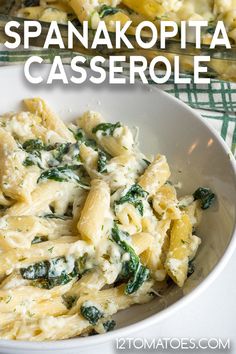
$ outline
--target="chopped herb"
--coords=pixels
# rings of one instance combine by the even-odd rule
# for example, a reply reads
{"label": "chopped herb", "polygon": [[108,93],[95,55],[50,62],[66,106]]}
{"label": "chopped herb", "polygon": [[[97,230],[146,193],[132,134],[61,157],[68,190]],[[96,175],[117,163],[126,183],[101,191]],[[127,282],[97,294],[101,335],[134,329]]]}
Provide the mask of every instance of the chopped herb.
{"label": "chopped herb", "polygon": [[199,187],[193,194],[194,200],[200,200],[201,204],[201,208],[204,210],[209,208],[213,203],[215,199],[215,195],[209,188]]}
{"label": "chopped herb", "polygon": [[9,295],[6,300],[5,302],[6,302],[7,305],[11,300],[12,298],[12,296]]}
{"label": "chopped herb", "polygon": [[88,320],[91,325],[96,325],[99,319],[103,317],[103,314],[97,307],[93,306],[89,306],[85,304],[81,306],[80,311],[82,316],[87,320]]}
{"label": "chopped herb", "polygon": [[109,15],[113,15],[117,13],[118,11],[119,13],[119,9],[117,8],[112,7],[107,5],[103,5],[100,10],[99,13],[100,18],[103,18]]}
{"label": "chopped herb", "polygon": [[104,321],[103,326],[105,331],[107,332],[111,331],[115,328],[116,324],[117,323],[113,320],[109,320],[105,322]]}
{"label": "chopped herb", "polygon": [[121,127],[121,123],[119,122],[118,122],[114,124],[110,123],[101,123],[97,125],[97,126],[93,128],[92,133],[95,134],[99,131],[102,131],[102,135],[105,136],[113,136],[114,132],[116,129]]}
{"label": "chopped herb", "polygon": [[70,296],[64,295],[62,296],[63,302],[68,310],[70,310],[75,304],[78,298],[77,296]]}
{"label": "chopped herb", "polygon": [[139,212],[142,217],[143,215],[143,203],[141,199],[142,198],[146,198],[148,194],[147,192],[142,189],[142,187],[137,184],[134,184],[123,197],[122,197],[117,201],[115,201],[114,205],[120,205],[125,203],[129,203],[133,205]]}
{"label": "chopped herb", "polygon": [[106,166],[107,164],[107,156],[103,151],[99,151],[98,153],[98,157],[97,168],[98,172],[101,173],[107,172]]}
{"label": "chopped herb", "polygon": [[51,253],[52,253],[54,248],[55,247],[52,247],[47,250]]}
{"label": "chopped herb", "polygon": [[33,244],[31,245],[36,244],[48,241],[48,237],[46,236],[35,236],[36,237],[32,240],[31,244]]}

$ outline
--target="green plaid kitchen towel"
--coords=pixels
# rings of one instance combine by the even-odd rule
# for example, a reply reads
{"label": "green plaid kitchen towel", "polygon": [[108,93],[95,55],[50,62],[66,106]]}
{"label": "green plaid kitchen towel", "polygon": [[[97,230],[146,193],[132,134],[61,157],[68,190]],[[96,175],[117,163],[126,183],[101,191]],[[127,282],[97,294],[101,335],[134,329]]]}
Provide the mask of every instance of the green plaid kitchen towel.
{"label": "green plaid kitchen towel", "polygon": [[[236,156],[236,84],[217,80],[212,80],[210,84],[206,85],[186,84],[179,85],[175,84],[173,78],[171,78],[168,83],[160,86],[159,87],[174,96],[178,98],[199,112],[217,132],[221,135],[228,145],[234,155]],[[56,54],[62,57],[64,64],[69,63],[72,57],[79,54],[70,51],[48,50],[41,50],[37,49],[33,50],[7,51],[0,47],[0,65],[10,65],[24,63],[27,58],[33,55],[40,55],[44,60],[44,62],[51,63]],[[124,73],[129,69],[125,66]],[[154,84],[150,79],[149,84]],[[106,63],[103,65],[106,67]]]}

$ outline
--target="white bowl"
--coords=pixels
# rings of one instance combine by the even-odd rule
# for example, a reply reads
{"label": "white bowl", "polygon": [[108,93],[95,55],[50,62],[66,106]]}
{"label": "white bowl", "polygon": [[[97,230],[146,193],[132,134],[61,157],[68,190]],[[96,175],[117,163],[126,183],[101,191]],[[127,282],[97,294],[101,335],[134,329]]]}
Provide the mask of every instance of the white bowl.
{"label": "white bowl", "polygon": [[[28,84],[23,77],[23,67],[18,67],[1,68],[0,73],[2,90],[0,101],[0,114],[20,108],[19,102],[26,97],[40,96],[48,101],[50,105],[65,120],[72,120],[86,110],[91,109],[100,111],[108,121],[123,121],[130,126],[140,126],[140,133],[141,149],[148,153],[160,152],[166,155],[171,167],[173,182],[182,182],[184,187],[182,193],[190,193],[200,186],[208,186],[217,194],[217,201],[211,209],[205,212],[198,234],[202,237],[202,244],[196,259],[196,271],[187,281],[183,289],[174,288],[163,298],[157,298],[149,304],[131,307],[117,315],[118,329],[107,334],[55,342],[36,343],[9,341],[0,341],[0,348],[5,353],[40,353],[53,351],[71,353],[75,348],[94,347],[101,343],[130,333],[161,321],[195,297],[210,284],[223,268],[233,252],[236,241],[235,232],[236,208],[236,169],[234,160],[227,146],[215,131],[209,127],[203,119],[191,109],[184,104],[159,90],[154,87],[138,84],[131,86],[111,86],[106,83],[101,86],[88,85],[78,86],[70,84],[66,86],[58,84],[52,86],[33,86]],[[44,77],[48,71],[48,65],[37,69]]]}

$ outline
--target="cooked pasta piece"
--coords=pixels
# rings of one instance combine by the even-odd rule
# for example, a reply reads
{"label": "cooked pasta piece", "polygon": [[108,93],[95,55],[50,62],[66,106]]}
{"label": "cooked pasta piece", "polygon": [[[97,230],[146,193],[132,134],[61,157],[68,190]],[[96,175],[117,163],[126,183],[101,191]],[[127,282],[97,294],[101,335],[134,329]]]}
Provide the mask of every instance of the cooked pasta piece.
{"label": "cooked pasta piece", "polygon": [[32,244],[38,243],[59,238],[62,236],[68,236],[73,235],[73,227],[72,220],[59,220],[47,218],[31,216],[5,216],[1,218],[0,229],[0,247],[5,250],[8,250],[12,248],[24,248],[22,249],[30,248]]}
{"label": "cooked pasta piece", "polygon": [[93,180],[91,184],[91,188],[88,195],[78,223],[78,230],[80,234],[83,239],[91,242],[96,245],[100,240],[103,235],[104,224],[110,209],[110,194],[108,185],[104,182],[100,180]]}
{"label": "cooked pasta piece", "polygon": [[0,128],[0,138],[1,142],[0,147],[0,183],[2,192],[8,197],[17,200],[22,200],[28,202],[30,199],[30,194],[33,190],[35,188],[38,175],[38,170],[33,167],[27,170],[23,167],[23,162],[25,157],[24,152],[18,147],[16,142],[12,136],[4,130],[5,129]]}
{"label": "cooked pasta piece", "polygon": [[170,227],[171,219],[167,220],[162,220],[157,224],[156,229],[154,235],[154,241],[150,248],[150,246],[142,253],[140,257],[144,265],[145,265],[151,270],[153,278],[158,281],[163,281],[166,277],[167,273],[164,266],[166,257],[166,253],[165,246],[169,248],[168,239],[168,235],[167,233]]}
{"label": "cooked pasta piece", "polygon": [[147,168],[143,175],[139,178],[139,185],[152,196],[157,192],[160,187],[164,185],[170,176],[170,172],[168,164],[166,160],[166,157],[162,155],[157,155],[157,156],[154,160]]}
{"label": "cooked pasta piece", "polygon": [[[167,257],[165,266],[169,275],[179,287],[182,287],[187,277],[189,257],[191,253],[190,250],[190,246],[192,239],[192,226],[189,218],[187,214],[183,214],[182,218],[174,221],[170,236],[170,245]],[[199,243],[197,242],[196,248],[194,246],[194,251],[195,253]]]}
{"label": "cooked pasta piece", "polygon": [[164,184],[158,191],[154,196],[153,201],[152,200],[154,210],[157,212],[158,216],[162,218],[163,219],[172,219],[170,220],[179,219],[181,216],[181,212],[179,208],[178,207],[178,203],[176,191],[174,187],[175,186],[173,186],[169,184]]}
{"label": "cooked pasta piece", "polygon": [[75,142],[73,135],[68,129],[64,123],[53,113],[42,99],[38,98],[35,98],[31,99],[25,99],[24,102],[27,108],[31,113],[35,114],[41,118],[41,123],[44,127],[57,133],[63,138],[67,141],[71,142]]}
{"label": "cooked pasta piece", "polygon": [[139,255],[146,251],[144,250],[151,249],[152,249],[153,245],[155,241],[153,235],[146,233],[140,232],[142,233],[137,233],[132,235],[132,237],[131,242],[135,250],[135,252]]}

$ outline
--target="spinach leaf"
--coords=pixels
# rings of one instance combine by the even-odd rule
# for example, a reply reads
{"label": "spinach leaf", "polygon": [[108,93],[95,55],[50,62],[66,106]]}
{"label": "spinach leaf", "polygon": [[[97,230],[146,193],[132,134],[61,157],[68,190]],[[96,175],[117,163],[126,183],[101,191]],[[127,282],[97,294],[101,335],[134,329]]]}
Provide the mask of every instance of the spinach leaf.
{"label": "spinach leaf", "polygon": [[118,202],[120,204],[122,204],[126,202],[133,202],[133,201],[138,199],[139,198],[143,198],[147,197],[148,193],[149,192],[144,191],[141,186],[137,185],[139,184],[134,184],[129,190],[126,194],[126,195],[121,198]]}
{"label": "spinach leaf", "polygon": [[64,166],[62,167],[57,167],[51,168],[43,172],[38,179],[38,182],[44,180],[48,179],[53,180],[60,182],[67,182],[73,180],[78,181],[79,177],[72,171],[75,169],[73,166]]}
{"label": "spinach leaf", "polygon": [[72,274],[63,274],[59,276],[54,278],[42,279],[33,280],[32,285],[33,286],[49,290],[57,286],[64,285],[70,282],[75,276]]}
{"label": "spinach leaf", "polygon": [[209,188],[199,187],[193,194],[194,200],[200,200],[201,204],[201,208],[204,210],[209,208],[213,203],[215,199],[216,196],[215,195]]}
{"label": "spinach leaf", "polygon": [[46,147],[43,142],[39,139],[32,139],[25,141],[22,146],[22,147],[25,151],[29,153],[33,153],[36,149],[36,151],[41,151],[46,149]]}
{"label": "spinach leaf", "polygon": [[81,128],[79,128],[75,131],[71,130],[76,140],[79,145],[83,143],[87,146],[94,148],[97,148],[97,144],[95,140],[87,138],[84,132]]}
{"label": "spinach leaf", "polygon": [[46,236],[35,236],[36,237],[32,240],[31,244],[33,244],[31,245],[36,244],[48,241],[48,237]]}
{"label": "spinach leaf", "polygon": [[131,294],[137,291],[143,283],[147,280],[148,280],[150,272],[149,271],[149,270],[140,263],[139,264],[139,265],[133,276],[128,282],[125,292],[127,294]]}
{"label": "spinach leaf", "polygon": [[115,129],[116,129],[122,126],[120,122],[118,122],[114,124],[110,123],[101,123],[97,125],[97,126],[93,128],[92,133],[95,134],[99,131],[102,131],[102,135],[105,136],[113,136]]}
{"label": "spinach leaf", "polygon": [[66,284],[74,278],[80,276],[75,266],[71,273],[67,274],[67,261],[65,257],[60,257],[56,258],[50,260],[42,261],[29,266],[25,268],[20,268],[20,272],[23,279],[32,280],[32,285],[41,288],[50,289],[56,286]]}
{"label": "spinach leaf", "polygon": [[86,139],[84,143],[85,143],[85,145],[94,149],[95,150],[97,150],[97,144],[95,140],[91,139]]}
{"label": "spinach leaf", "polygon": [[140,200],[136,200],[138,201],[135,201],[132,203],[134,206],[139,212],[142,217],[144,213],[144,211],[143,202]]}
{"label": "spinach leaf", "polygon": [[28,153],[28,155],[25,160],[24,159],[23,165],[27,167],[29,166],[38,165],[39,168],[42,168],[41,163],[41,151],[45,150],[47,148],[46,147],[43,142],[39,139],[31,139],[26,141],[25,141],[22,146],[23,150]]}
{"label": "spinach leaf", "polygon": [[106,5],[103,5],[100,10],[99,13],[100,18],[103,18],[109,15],[112,15],[117,13],[118,11],[119,13],[119,9]]}
{"label": "spinach leaf", "polygon": [[39,151],[35,151],[31,153],[30,153],[23,162],[23,164],[26,168],[27,167],[31,166],[36,165],[40,168],[42,169],[41,162],[41,152]]}
{"label": "spinach leaf", "polygon": [[107,172],[106,166],[107,164],[107,156],[103,151],[99,151],[98,153],[98,157],[97,168],[98,172],[101,173]]}
{"label": "spinach leaf", "polygon": [[127,243],[129,236],[128,234],[118,229],[116,223],[112,229],[111,235],[113,240],[114,241],[120,246],[125,253],[128,253],[130,257],[129,261],[125,261],[126,274],[129,275],[133,274],[133,272],[135,272],[138,267],[140,261],[133,248]]}
{"label": "spinach leaf", "polygon": [[84,255],[78,258],[75,262],[75,268],[78,274],[83,275],[86,271],[86,263],[88,258],[88,254],[86,252]]}
{"label": "spinach leaf", "polygon": [[69,143],[57,143],[53,145],[46,145],[39,139],[32,139],[26,141],[22,146],[22,147],[28,155],[23,163],[24,166],[28,166],[37,165],[42,169],[46,168],[42,166],[42,151],[49,152],[51,154],[46,155],[48,167],[56,167],[60,164],[62,164],[66,158],[67,164],[69,159],[73,162],[75,160],[77,163],[79,155],[79,147],[78,143],[73,144]]}
{"label": "spinach leaf", "polygon": [[55,150],[53,154],[54,157],[57,161],[62,162],[64,155],[68,153],[70,148],[71,143],[65,143],[61,144],[56,144],[55,146]]}
{"label": "spinach leaf", "polygon": [[146,198],[148,194],[147,192],[142,189],[142,187],[137,184],[134,184],[123,197],[122,197],[117,201],[115,201],[114,205],[120,205],[125,203],[129,203],[133,205],[139,212],[142,217],[143,215],[143,203],[141,199],[142,198]]}
{"label": "spinach leaf", "polygon": [[75,131],[71,129],[70,129],[73,134],[75,139],[76,139],[77,142],[82,143],[86,140],[86,137],[84,131],[80,128],[79,128]]}
{"label": "spinach leaf", "polygon": [[48,261],[42,261],[29,266],[26,268],[21,268],[20,271],[21,275],[23,279],[32,280],[43,278],[45,278],[49,275],[48,274],[50,266],[50,262]]}
{"label": "spinach leaf", "polygon": [[54,158],[61,163],[61,162],[68,161],[69,158],[72,162],[75,161],[79,161],[79,144],[77,143],[73,144],[67,143],[65,144],[60,144],[57,148],[54,153]]}
{"label": "spinach leaf", "polygon": [[38,179],[37,183],[44,180],[54,180],[60,182],[67,182],[74,181],[78,183],[82,188],[88,189],[89,186],[81,181],[81,179],[74,171],[81,169],[81,165],[64,165],[66,166],[58,167],[54,167],[47,170],[43,172],[42,173]]}
{"label": "spinach leaf", "polygon": [[80,311],[82,316],[87,320],[88,320],[91,325],[96,325],[99,319],[103,317],[103,314],[97,307],[93,306],[89,306],[89,305],[85,303],[81,306]]}
{"label": "spinach leaf", "polygon": [[115,328],[116,324],[117,323],[113,320],[109,320],[105,322],[104,321],[103,326],[105,331],[107,332],[111,331]]}
{"label": "spinach leaf", "polygon": [[142,265],[139,258],[136,254],[134,250],[127,242],[128,237],[126,233],[118,229],[116,223],[112,230],[112,238],[123,250],[125,252],[129,254],[129,260],[124,262],[120,276],[129,279],[125,289],[125,293],[129,295],[133,293],[138,290],[141,286],[149,277],[150,272],[147,268]]}

